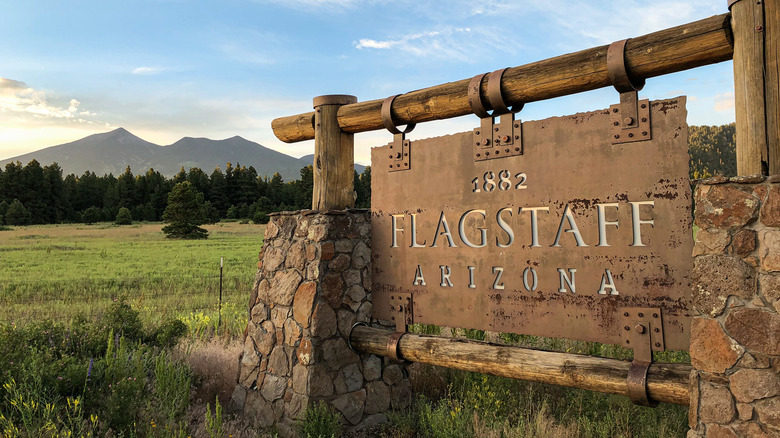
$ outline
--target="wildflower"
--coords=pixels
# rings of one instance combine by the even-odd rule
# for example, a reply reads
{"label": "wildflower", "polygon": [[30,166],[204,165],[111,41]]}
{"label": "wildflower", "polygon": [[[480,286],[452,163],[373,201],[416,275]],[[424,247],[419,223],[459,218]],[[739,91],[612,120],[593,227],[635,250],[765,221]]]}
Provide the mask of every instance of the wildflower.
{"label": "wildflower", "polygon": [[87,378],[88,380],[91,375],[91,373],[93,366],[93,358],[90,358],[90,360],[87,374]]}

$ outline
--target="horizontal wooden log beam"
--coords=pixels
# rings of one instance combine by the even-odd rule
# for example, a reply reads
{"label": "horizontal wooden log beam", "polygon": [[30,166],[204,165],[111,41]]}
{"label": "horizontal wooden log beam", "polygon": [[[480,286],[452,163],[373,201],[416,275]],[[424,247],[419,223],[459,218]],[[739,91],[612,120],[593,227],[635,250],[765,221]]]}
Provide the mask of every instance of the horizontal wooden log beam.
{"label": "horizontal wooden log beam", "polygon": [[[729,13],[630,39],[626,44],[625,57],[630,76],[637,78],[649,78],[733,59],[733,42]],[[606,64],[607,45],[507,69],[504,73],[501,87],[506,101],[510,104],[527,103],[612,86]],[[467,91],[470,78],[410,92],[396,97],[392,109],[393,120],[400,125],[412,122],[417,123],[466,115],[471,113]],[[343,105],[338,112],[339,125],[344,132],[354,133],[384,129],[381,117],[382,99]],[[291,143],[314,138],[313,111],[302,114],[275,119],[272,123],[273,132],[282,141]],[[481,89],[482,97],[487,94],[487,79],[483,78]]]}
{"label": "horizontal wooden log beam", "polygon": [[[467,340],[416,335],[409,333],[401,338],[398,347],[399,356],[406,360],[463,370],[607,393],[628,396],[627,378],[630,362],[621,360],[558,352],[553,352],[509,346],[503,346]],[[648,372],[648,394],[651,399],[662,402],[684,405],[689,405],[689,377],[692,366],[685,364],[670,364],[652,363]],[[358,351],[387,357],[387,340],[392,333],[385,330],[357,325],[351,335],[351,345]]]}

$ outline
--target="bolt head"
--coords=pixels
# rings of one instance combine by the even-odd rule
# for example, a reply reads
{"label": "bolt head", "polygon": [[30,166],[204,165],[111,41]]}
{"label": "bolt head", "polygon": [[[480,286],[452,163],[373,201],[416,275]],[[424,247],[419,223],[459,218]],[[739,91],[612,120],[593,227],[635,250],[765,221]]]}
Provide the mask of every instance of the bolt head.
{"label": "bolt head", "polygon": [[645,333],[645,328],[643,325],[639,324],[637,324],[634,328],[635,332],[641,334]]}
{"label": "bolt head", "polygon": [[623,121],[625,125],[631,125],[633,123],[634,119],[631,117],[625,117]]}
{"label": "bolt head", "polygon": [[501,141],[506,142],[507,142],[511,139],[510,138],[508,135],[504,135],[503,137],[502,135]]}

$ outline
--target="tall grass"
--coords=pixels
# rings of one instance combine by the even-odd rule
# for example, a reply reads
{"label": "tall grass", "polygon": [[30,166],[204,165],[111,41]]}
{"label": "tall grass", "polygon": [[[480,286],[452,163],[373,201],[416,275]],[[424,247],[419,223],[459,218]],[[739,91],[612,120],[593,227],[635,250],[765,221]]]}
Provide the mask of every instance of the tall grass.
{"label": "tall grass", "polygon": [[[0,315],[0,321],[11,321],[19,324],[32,320],[53,319],[68,323],[79,313],[92,320],[105,313],[112,303],[123,296],[138,311],[144,323],[155,324],[172,317],[182,317],[196,334],[220,332],[241,333],[246,325],[246,300],[254,280],[258,252],[262,244],[263,225],[228,223],[206,226],[210,233],[209,239],[200,241],[179,241],[165,238],[161,231],[161,224],[147,223],[130,226],[117,226],[110,224],[84,225],[78,224],[19,227],[0,233]],[[222,319],[223,327],[219,328],[219,259],[224,258]]]}

